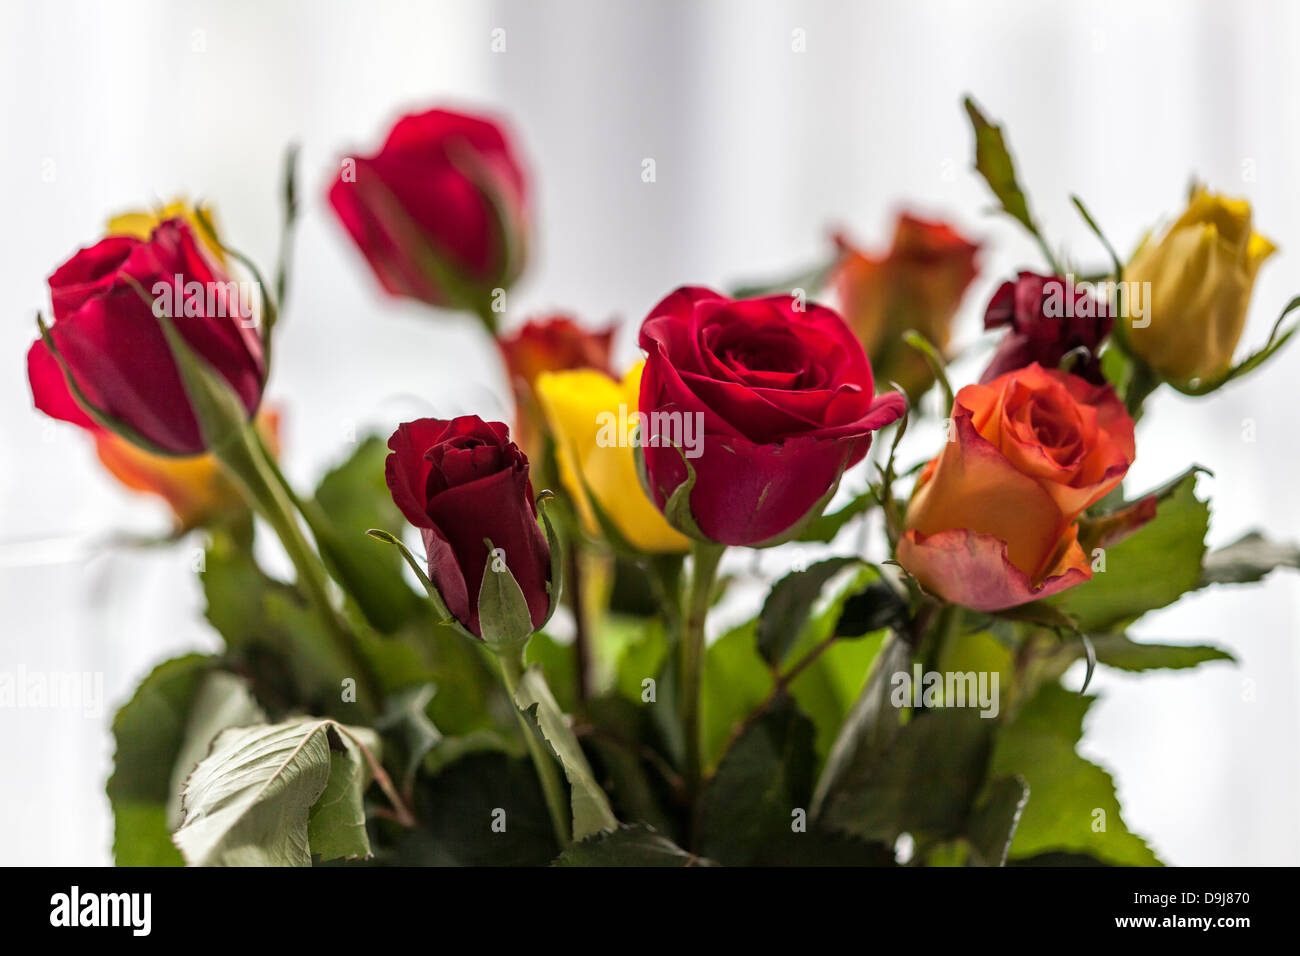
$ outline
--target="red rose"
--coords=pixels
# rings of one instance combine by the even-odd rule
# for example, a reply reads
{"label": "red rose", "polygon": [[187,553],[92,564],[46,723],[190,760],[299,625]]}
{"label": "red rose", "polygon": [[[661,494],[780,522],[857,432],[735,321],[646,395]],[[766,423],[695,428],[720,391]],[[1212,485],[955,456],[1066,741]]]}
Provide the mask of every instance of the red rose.
{"label": "red rose", "polygon": [[791,532],[815,509],[820,511],[845,469],[863,458],[871,442],[871,433],[901,417],[907,404],[897,392],[875,397],[871,367],[860,343],[835,311],[811,303],[802,309],[790,295],[734,301],[706,288],[683,287],[655,306],[641,327],[640,346],[649,353],[640,389],[641,443],[651,492],[661,511],[692,468],[696,477],[689,501],[693,522],[707,539],[729,545],[767,544]]}
{"label": "red rose", "polygon": [[422,419],[400,425],[387,442],[392,453],[386,459],[386,480],[394,500],[407,519],[421,531],[428,562],[428,574],[453,616],[469,631],[482,638],[479,608],[480,589],[492,554],[488,541],[521,588],[534,629],[545,623],[549,609],[548,583],[551,579],[550,549],[538,522],[526,457],[510,439],[505,424],[484,422],[476,416],[464,416],[452,420]]}
{"label": "red rose", "polygon": [[1092,296],[1089,287],[1076,287],[1073,280],[1021,271],[1015,281],[1003,282],[988,303],[984,321],[986,331],[1006,326],[1008,330],[980,381],[984,385],[1003,374],[1037,363],[1048,368],[1058,367],[1066,354],[1081,349],[1080,358],[1070,368],[1071,372],[1095,384],[1104,383],[1097,351],[1111,330],[1113,318],[1106,303]]}
{"label": "red rose", "polygon": [[[49,335],[83,396],[96,413],[121,426],[148,450],[178,455],[196,455],[208,448],[168,343],[159,318],[131,281],[161,302],[187,344],[230,385],[251,419],[260,404],[265,374],[261,339],[244,315],[244,296],[233,302],[231,279],[201,250],[188,226],[182,220],[168,220],[154,229],[148,240],[113,236],[77,253],[49,278],[54,320]],[[58,361],[40,340],[28,352],[28,374],[37,409],[97,432],[101,425],[74,397]]]}
{"label": "red rose", "polygon": [[517,277],[523,262],[526,220],[524,175],[501,126],[489,119],[438,109],[403,117],[395,124],[381,150],[374,156],[349,158],[329,191],[329,201],[385,289],[391,294],[415,298],[432,305],[483,309],[495,288],[505,288]]}

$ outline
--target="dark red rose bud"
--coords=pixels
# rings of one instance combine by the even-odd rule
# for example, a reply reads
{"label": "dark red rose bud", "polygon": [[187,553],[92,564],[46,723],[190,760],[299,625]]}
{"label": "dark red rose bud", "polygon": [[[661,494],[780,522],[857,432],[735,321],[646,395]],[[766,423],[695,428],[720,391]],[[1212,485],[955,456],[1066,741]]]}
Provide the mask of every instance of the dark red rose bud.
{"label": "dark red rose bud", "polygon": [[339,176],[329,190],[329,201],[384,288],[391,294],[414,298],[435,306],[480,309],[490,302],[494,289],[508,287],[522,269],[528,221],[523,173],[502,127],[489,119],[438,109],[400,118],[377,155],[344,159]]}
{"label": "dark red rose bud", "polygon": [[990,364],[981,377],[981,383],[986,384],[1001,375],[1037,363],[1048,368],[1056,368],[1067,354],[1082,349],[1068,371],[1096,384],[1104,383],[1097,351],[1113,326],[1113,317],[1106,301],[1093,296],[1091,283],[1076,285],[1073,278],[1041,275],[1025,271],[1014,281],[1004,282],[993,295],[985,312],[985,329],[1008,328]]}
{"label": "dark red rose bud", "polygon": [[503,566],[492,571],[509,571],[523,595],[534,630],[546,621],[550,606],[551,559],[547,539],[539,525],[526,457],[511,440],[504,423],[486,423],[476,416],[464,416],[452,420],[422,419],[400,425],[387,442],[391,452],[386,461],[386,480],[394,500],[406,518],[420,530],[427,556],[429,577],[454,618],[475,636],[483,637],[479,601],[484,576],[493,558]]}
{"label": "dark red rose bud", "polygon": [[[820,511],[845,469],[864,457],[874,431],[901,417],[907,404],[899,393],[875,396],[872,370],[861,344],[839,316],[830,309],[784,296],[734,301],[703,287],[681,287],[655,306],[641,327],[640,346],[649,353],[640,388],[641,445],[650,491],[657,505],[680,529],[729,546],[769,544],[795,531],[813,511]],[[689,497],[689,513],[697,529],[682,525],[665,506],[693,469],[696,478]]]}
{"label": "dark red rose bud", "polygon": [[[178,455],[196,455],[208,447],[161,324],[167,314],[191,350],[221,376],[238,397],[251,421],[260,403],[265,377],[262,344],[249,308],[251,298],[204,253],[187,225],[179,219],[161,223],[147,240],[113,236],[77,253],[49,278],[54,320],[49,332],[58,357],[41,340],[34,343],[28,353],[28,375],[37,409],[96,432],[101,429],[91,411],[112,421],[149,450]],[[57,357],[62,358],[88,409],[75,398]]]}

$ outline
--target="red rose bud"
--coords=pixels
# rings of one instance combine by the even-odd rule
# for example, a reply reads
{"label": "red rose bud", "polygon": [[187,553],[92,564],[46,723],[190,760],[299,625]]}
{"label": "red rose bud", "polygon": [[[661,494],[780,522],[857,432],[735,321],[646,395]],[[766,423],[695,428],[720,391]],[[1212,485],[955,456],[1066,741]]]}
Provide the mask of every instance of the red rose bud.
{"label": "red rose bud", "polygon": [[[546,622],[550,609],[551,558],[547,538],[539,525],[526,457],[511,440],[504,423],[486,423],[476,416],[464,416],[452,420],[422,419],[400,425],[387,442],[391,452],[386,461],[386,481],[395,502],[408,520],[420,530],[427,556],[428,576],[452,616],[469,632],[482,639],[522,640]],[[488,595],[514,594],[509,578],[522,596],[526,619],[513,626],[503,626],[498,609],[503,603],[493,596],[490,613],[487,604]]]}
{"label": "red rose bud", "polygon": [[343,159],[341,172],[329,191],[329,202],[385,289],[394,295],[414,298],[435,306],[482,310],[490,304],[494,290],[507,288],[523,268],[527,222],[524,175],[501,125],[485,118],[436,109],[400,118],[377,155]]}
{"label": "red rose bud", "polygon": [[[727,545],[767,545],[791,536],[823,509],[845,469],[864,458],[874,431],[898,419],[906,409],[905,398],[896,392],[874,397],[873,373],[862,346],[841,318],[830,309],[786,296],[734,301],[706,288],[681,287],[653,308],[640,330],[640,346],[648,352],[639,398],[641,446],[649,490],[657,506],[680,531]],[[682,513],[682,496],[672,497],[693,475],[688,513]]]}
{"label": "red rose bud", "polygon": [[1076,353],[1077,357],[1070,365],[1069,371],[1095,384],[1104,383],[1097,351],[1114,324],[1107,301],[1093,297],[1091,284],[1076,285],[1073,276],[1062,277],[1048,276],[1022,271],[1015,281],[1003,282],[988,303],[984,321],[986,331],[1006,326],[1008,330],[980,381],[983,385],[1004,374],[1037,363],[1047,368],[1057,368],[1068,353]]}
{"label": "red rose bud", "polygon": [[498,340],[516,401],[517,412],[514,431],[517,442],[535,462],[539,452],[538,435],[545,427],[545,420],[538,403],[535,388],[537,377],[545,372],[593,369],[615,378],[610,367],[610,354],[615,328],[611,326],[601,330],[587,330],[566,316],[559,315],[543,319],[531,319],[516,331]]}
{"label": "red rose bud", "polygon": [[197,455],[209,447],[163,323],[171,322],[184,346],[227,386],[250,421],[259,407],[265,378],[262,344],[251,311],[252,294],[246,294],[202,251],[189,227],[181,220],[166,220],[147,239],[113,236],[77,253],[49,278],[54,320],[48,333],[53,352],[45,340],[36,341],[28,352],[28,373],[36,407],[48,414],[96,432],[107,427],[149,451],[174,455]]}

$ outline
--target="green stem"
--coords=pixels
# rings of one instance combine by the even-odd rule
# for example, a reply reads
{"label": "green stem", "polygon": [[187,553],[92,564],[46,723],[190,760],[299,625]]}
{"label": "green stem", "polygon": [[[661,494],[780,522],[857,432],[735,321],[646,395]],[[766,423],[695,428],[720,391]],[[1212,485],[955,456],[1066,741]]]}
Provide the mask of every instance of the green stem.
{"label": "green stem", "polygon": [[685,754],[684,776],[688,798],[693,806],[701,778],[701,738],[700,711],[705,639],[705,622],[717,568],[725,547],[714,543],[696,542],[692,545],[692,564],[690,582],[683,611],[680,647],[680,714]]}
{"label": "green stem", "polygon": [[576,536],[570,536],[565,555],[564,587],[574,619],[575,629],[574,647],[576,690],[578,701],[585,704],[590,695],[591,648],[589,622],[583,586],[582,547]]}
{"label": "green stem", "polygon": [[533,763],[542,786],[558,845],[563,850],[571,841],[569,825],[569,809],[557,764],[526,720],[517,703],[517,689],[524,670],[524,651],[522,647],[498,654],[503,682],[520,725]]}
{"label": "green stem", "polygon": [[936,609],[932,616],[923,625],[923,630],[915,647],[914,657],[921,662],[924,672],[937,671],[945,648],[956,633],[961,620],[961,611],[957,605],[945,603]]}
{"label": "green stem", "polygon": [[370,668],[360,655],[354,635],[335,607],[331,598],[327,573],[319,557],[309,543],[297,519],[292,500],[278,481],[258,438],[250,425],[233,440],[214,451],[226,470],[244,490],[249,502],[276,532],[296,570],[299,586],[323,622],[331,643],[331,651],[346,670],[342,676],[355,678],[358,686],[357,700],[367,715],[376,712],[377,697]]}
{"label": "green stem", "polygon": [[1144,400],[1157,389],[1161,383],[1159,378],[1139,359],[1133,357],[1133,365],[1126,389],[1124,398],[1127,411],[1135,423],[1141,418]]}

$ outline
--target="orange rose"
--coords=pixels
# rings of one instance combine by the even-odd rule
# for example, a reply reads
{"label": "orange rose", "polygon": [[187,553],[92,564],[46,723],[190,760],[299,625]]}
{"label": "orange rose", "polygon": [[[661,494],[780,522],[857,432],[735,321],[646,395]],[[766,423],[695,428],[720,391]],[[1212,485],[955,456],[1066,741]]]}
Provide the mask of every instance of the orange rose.
{"label": "orange rose", "polygon": [[[94,432],[97,454],[104,467],[122,484],[134,490],[155,494],[164,499],[174,511],[178,533],[207,523],[214,519],[245,507],[243,497],[225,476],[215,456],[210,453],[186,457],[174,457],[151,454],[106,429]],[[279,412],[264,405],[255,419],[255,427],[272,455],[279,454]]]}
{"label": "orange rose", "polygon": [[835,238],[844,255],[833,279],[843,316],[865,347],[878,381],[899,383],[914,401],[934,378],[923,356],[901,339],[910,328],[921,332],[941,353],[948,348],[952,323],[965,291],[977,273],[975,258],[979,248],[946,223],[927,221],[905,214],[899,217],[890,251],[885,256],[871,256],[858,251],[842,235]]}
{"label": "orange rose", "polygon": [[949,444],[923,469],[906,515],[906,531],[897,547],[897,559],[927,590],[949,601],[984,611],[1000,610],[1053,594],[1091,578],[1090,561],[1078,542],[1078,517],[1122,480],[1135,457],[1134,424],[1110,385],[1093,385],[1076,376],[1034,364],[996,378],[987,385],[969,385],[956,394]]}

